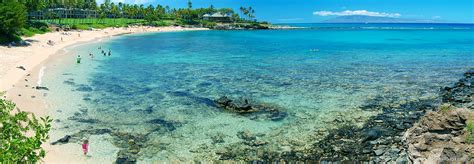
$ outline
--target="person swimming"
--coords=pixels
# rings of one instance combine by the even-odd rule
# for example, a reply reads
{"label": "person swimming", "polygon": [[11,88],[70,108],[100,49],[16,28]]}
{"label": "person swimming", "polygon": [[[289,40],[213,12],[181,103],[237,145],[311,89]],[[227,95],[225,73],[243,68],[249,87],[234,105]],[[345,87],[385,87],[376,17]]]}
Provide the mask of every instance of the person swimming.
{"label": "person swimming", "polygon": [[77,64],[80,64],[81,62],[81,56],[79,54],[76,59]]}
{"label": "person swimming", "polygon": [[111,56],[111,50],[109,48],[108,56]]}

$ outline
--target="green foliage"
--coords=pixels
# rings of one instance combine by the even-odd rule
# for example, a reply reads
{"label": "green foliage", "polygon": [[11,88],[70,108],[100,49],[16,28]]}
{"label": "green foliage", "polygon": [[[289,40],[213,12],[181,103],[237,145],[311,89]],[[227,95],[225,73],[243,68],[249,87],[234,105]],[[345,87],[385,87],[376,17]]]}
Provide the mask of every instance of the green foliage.
{"label": "green foliage", "polygon": [[75,24],[71,26],[71,29],[82,30],[88,30],[89,28],[89,26],[82,24]]}
{"label": "green foliage", "polygon": [[474,121],[470,120],[472,121],[467,121],[466,128],[465,127],[466,131],[466,139],[465,137],[466,143],[472,144],[473,142],[474,144]]}
{"label": "green foliage", "polygon": [[169,26],[172,24],[168,21],[167,21],[159,20],[161,21],[156,21],[152,22],[152,24],[150,25],[158,27],[165,26]]}
{"label": "green foliage", "polygon": [[201,23],[203,27],[207,28],[211,28],[211,29],[217,26],[217,23],[216,22],[206,21],[202,21],[199,23]]}
{"label": "green foliage", "polygon": [[453,106],[451,104],[445,103],[441,105],[440,104],[439,111],[443,113],[444,113],[448,112],[453,109]]}
{"label": "green foliage", "polygon": [[13,102],[6,100],[0,98],[0,142],[1,140],[0,149],[0,163],[35,163],[45,156],[45,151],[41,148],[41,144],[45,142],[49,138],[48,133],[51,128],[50,124],[52,120],[49,117],[37,119],[34,115],[17,109],[17,111],[13,111],[16,106]]}
{"label": "green foliage", "polygon": [[27,18],[27,13],[26,8],[23,4],[16,2],[11,1],[13,2],[8,2],[0,3],[0,40],[3,43],[11,41],[17,41],[17,34],[20,30],[25,25]]}
{"label": "green foliage", "polygon": [[20,29],[20,35],[24,36],[28,36],[28,37],[32,36],[36,34],[43,34],[51,31],[46,23],[40,22],[28,22],[25,28]]}

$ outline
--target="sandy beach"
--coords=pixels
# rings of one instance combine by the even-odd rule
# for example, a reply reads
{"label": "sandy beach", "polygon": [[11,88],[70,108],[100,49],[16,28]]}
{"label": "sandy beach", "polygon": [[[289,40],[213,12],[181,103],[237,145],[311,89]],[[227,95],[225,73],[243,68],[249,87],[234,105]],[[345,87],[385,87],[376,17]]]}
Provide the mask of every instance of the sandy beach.
{"label": "sandy beach", "polygon": [[[36,114],[38,116],[46,116],[53,111],[48,111],[48,103],[41,97],[44,97],[35,87],[39,85],[40,78],[43,73],[42,66],[50,59],[57,55],[63,55],[67,47],[83,43],[93,42],[101,39],[126,34],[153,32],[168,32],[198,30],[208,30],[203,28],[162,27],[150,27],[138,26],[126,28],[109,28],[98,30],[82,31],[52,32],[31,37],[22,38],[32,45],[24,47],[0,47],[0,91],[6,91],[4,98],[14,101],[19,109]],[[79,153],[73,152],[82,152],[79,145],[69,144],[53,146],[48,143],[55,139],[51,138],[48,142],[43,145],[47,152],[47,154],[43,161],[45,163],[97,163],[115,161],[114,157],[117,151],[112,144],[107,148],[95,149],[91,148],[91,153],[96,154],[103,154],[99,156],[86,157]],[[106,140],[107,139],[94,139],[95,141]],[[103,158],[109,154],[110,158]]]}

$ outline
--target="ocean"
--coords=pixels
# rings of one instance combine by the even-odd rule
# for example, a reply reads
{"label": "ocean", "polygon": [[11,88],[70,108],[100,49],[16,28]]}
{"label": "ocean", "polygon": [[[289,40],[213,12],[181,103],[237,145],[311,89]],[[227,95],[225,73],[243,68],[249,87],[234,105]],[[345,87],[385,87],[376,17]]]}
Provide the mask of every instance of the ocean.
{"label": "ocean", "polygon": [[[439,104],[439,88],[454,84],[466,70],[474,67],[474,25],[470,24],[291,24],[303,28],[292,30],[218,31],[201,31],[136,34],[120,36],[68,48],[66,55],[59,56],[45,66],[42,85],[49,87],[46,98],[52,117],[58,119],[53,123],[52,138],[59,138],[66,134],[80,133],[77,136],[88,137],[107,135],[98,144],[115,146],[112,156],[132,158],[142,162],[162,160],[179,160],[183,161],[228,159],[235,160],[260,159],[262,152],[288,152],[292,150],[309,150],[330,131],[343,125],[339,120],[360,127],[372,116],[380,114],[383,110],[369,109],[374,101],[398,108],[402,102],[429,100]],[[278,114],[265,112],[241,113],[225,109],[214,102],[223,96],[238,102],[246,99],[252,104],[260,105],[277,110]],[[75,64],[77,54],[82,56],[82,64]],[[112,56],[102,55],[101,50],[111,51]],[[246,139],[247,135],[257,137],[250,143]],[[101,129],[106,129],[105,133],[97,133]],[[94,58],[89,57],[89,53],[94,54]]]}

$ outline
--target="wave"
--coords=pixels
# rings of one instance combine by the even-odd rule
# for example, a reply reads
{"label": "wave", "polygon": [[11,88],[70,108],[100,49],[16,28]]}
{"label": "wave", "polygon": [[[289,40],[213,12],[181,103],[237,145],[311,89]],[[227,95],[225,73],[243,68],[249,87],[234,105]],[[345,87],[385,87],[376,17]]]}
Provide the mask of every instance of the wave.
{"label": "wave", "polygon": [[44,66],[43,65],[39,71],[38,75],[38,79],[37,86],[41,86],[42,82],[42,79],[44,75],[44,70],[47,68]]}

